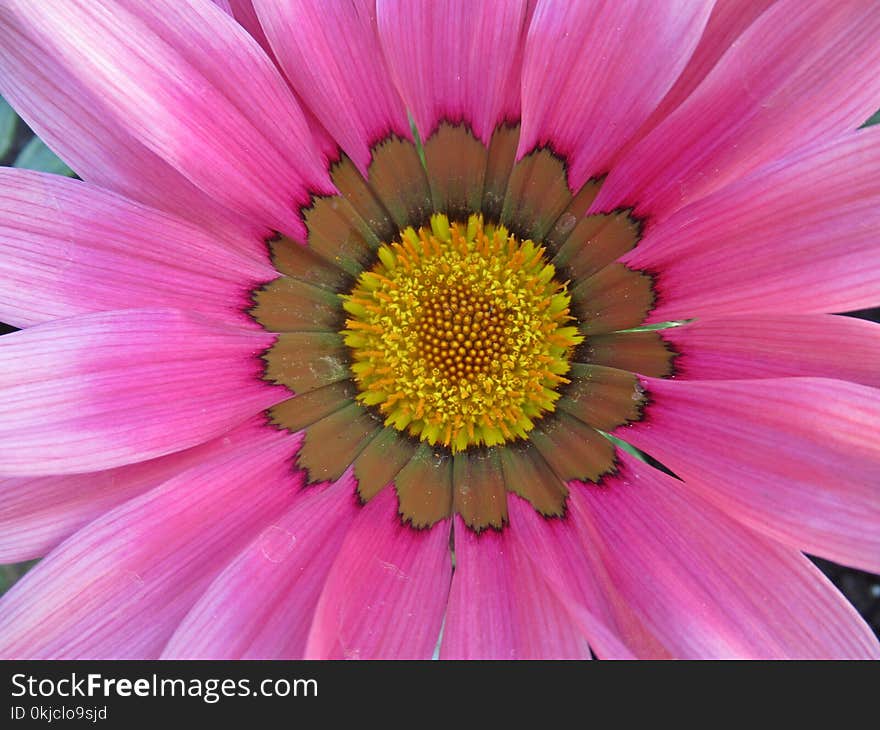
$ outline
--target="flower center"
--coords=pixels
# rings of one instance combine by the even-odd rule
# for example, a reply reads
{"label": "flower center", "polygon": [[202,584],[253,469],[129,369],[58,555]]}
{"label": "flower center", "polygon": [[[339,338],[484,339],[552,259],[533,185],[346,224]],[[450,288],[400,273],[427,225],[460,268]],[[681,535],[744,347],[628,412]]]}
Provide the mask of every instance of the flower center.
{"label": "flower center", "polygon": [[482,216],[471,215],[466,223],[450,222],[446,215],[434,214],[428,227],[404,229],[398,241],[380,246],[376,264],[359,276],[352,291],[341,298],[349,315],[342,333],[353,358],[352,370],[359,390],[358,401],[378,408],[387,424],[433,445],[439,442],[456,452],[478,445],[494,446],[521,438],[534,428],[535,420],[554,409],[574,345],[583,341],[570,316],[570,297],[565,284],[555,280],[555,268],[545,260],[544,249],[530,240],[520,241],[503,226],[484,224]]}

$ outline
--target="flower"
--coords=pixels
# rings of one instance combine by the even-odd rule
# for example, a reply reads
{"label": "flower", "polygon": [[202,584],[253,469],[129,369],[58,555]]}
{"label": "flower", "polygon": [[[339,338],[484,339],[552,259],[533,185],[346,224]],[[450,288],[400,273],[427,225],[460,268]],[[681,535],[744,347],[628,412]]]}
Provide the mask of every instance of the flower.
{"label": "flower", "polygon": [[7,562],[46,556],[0,603],[0,643],[4,657],[431,657],[590,657],[877,657],[878,643],[856,613],[800,551],[880,572],[879,333],[876,325],[829,314],[877,304],[880,138],[876,129],[858,129],[880,99],[880,11],[868,0],[698,0],[675,2],[351,2],[150,0],[8,1],[0,7],[0,92],[84,180],[6,169],[0,174],[1,318],[24,329],[0,339],[0,554]]}

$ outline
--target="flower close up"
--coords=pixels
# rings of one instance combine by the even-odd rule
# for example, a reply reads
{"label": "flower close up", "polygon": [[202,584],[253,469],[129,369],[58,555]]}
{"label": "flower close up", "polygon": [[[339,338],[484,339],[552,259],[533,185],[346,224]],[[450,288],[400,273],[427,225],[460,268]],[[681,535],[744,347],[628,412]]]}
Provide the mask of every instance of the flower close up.
{"label": "flower close up", "polygon": [[880,305],[880,128],[860,127],[880,104],[880,7],[872,0],[480,0],[44,0],[0,0],[0,93],[81,179],[0,167],[0,320],[21,329],[0,338],[0,562],[42,560],[0,600],[0,656],[33,658],[878,658],[874,632],[806,555],[880,573],[880,325],[838,314]]}

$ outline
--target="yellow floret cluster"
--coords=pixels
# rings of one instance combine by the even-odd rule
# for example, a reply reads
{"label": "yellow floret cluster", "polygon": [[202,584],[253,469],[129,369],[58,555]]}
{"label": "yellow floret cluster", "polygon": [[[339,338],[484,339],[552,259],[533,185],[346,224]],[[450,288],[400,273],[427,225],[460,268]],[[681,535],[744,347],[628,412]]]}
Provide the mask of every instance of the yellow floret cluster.
{"label": "yellow floret cluster", "polygon": [[520,241],[503,226],[487,225],[479,215],[471,215],[466,223],[450,222],[444,214],[433,215],[429,227],[403,229],[399,240],[379,247],[375,266],[360,275],[353,290],[342,298],[349,317],[342,333],[353,357],[353,375],[359,387],[358,401],[377,408],[385,417],[385,423],[433,445],[439,442],[456,452],[478,445],[494,446],[526,436],[539,417],[554,410],[574,346],[583,340],[570,316],[570,298],[565,284],[556,281],[554,267],[545,260],[545,249],[528,240]]}

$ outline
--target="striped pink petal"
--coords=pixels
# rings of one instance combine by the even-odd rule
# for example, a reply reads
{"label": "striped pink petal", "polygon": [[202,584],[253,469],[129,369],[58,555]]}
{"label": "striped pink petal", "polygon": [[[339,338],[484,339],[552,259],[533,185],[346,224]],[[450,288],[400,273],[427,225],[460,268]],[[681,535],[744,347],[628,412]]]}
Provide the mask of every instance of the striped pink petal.
{"label": "striped pink petal", "polygon": [[569,161],[569,185],[576,190],[590,178],[608,172],[621,148],[647,118],[672,85],[697,45],[715,0],[636,0],[632,2],[602,2],[598,0],[568,3],[538,2],[526,41],[522,81],[523,115],[518,157],[547,144]]}
{"label": "striped pink petal", "polygon": [[528,17],[526,3],[521,0],[486,0],[477,4],[461,0],[435,0],[423,3],[404,0],[379,0],[377,5],[379,35],[393,77],[423,139],[429,137],[443,120],[467,123],[479,139],[488,144],[495,126],[511,118],[519,107],[518,88],[512,88],[510,80],[518,75],[516,63],[520,57],[520,45]]}
{"label": "striped pink petal", "polygon": [[797,376],[837,378],[880,388],[880,324],[863,320],[832,315],[748,315],[698,320],[683,326],[664,330],[663,336],[678,354],[674,362],[676,377],[701,380],[793,377]]}
{"label": "striped pink petal", "polygon": [[212,0],[215,4],[236,20],[257,41],[267,54],[273,57],[270,44],[261,25],[252,0]]}
{"label": "striped pink petal", "polygon": [[807,313],[842,312],[876,305],[880,288],[880,248],[876,243],[876,231],[880,223],[880,180],[875,172],[880,162],[880,128],[867,128],[773,163],[691,205],[652,227],[638,247],[622,259],[631,266],[655,272],[658,299],[649,321],[756,313]]}
{"label": "striped pink petal", "polygon": [[109,512],[70,538],[12,588],[0,607],[0,656],[7,658],[156,658],[186,613],[229,561],[296,499],[298,478],[290,469],[297,439],[261,424],[240,447],[182,473],[154,489]]}
{"label": "striped pink petal", "polygon": [[200,445],[159,458],[98,472],[30,477],[0,478],[0,563],[14,563],[44,556],[64,540],[88,523],[121,504],[155,487],[179,473],[241,447],[253,438],[255,426],[264,423],[264,417],[259,416],[219,437]]}
{"label": "striped pink petal", "polygon": [[449,544],[449,520],[444,520],[425,530],[415,530],[400,519],[395,491],[387,487],[361,509],[336,556],[317,606],[306,648],[306,658],[343,659],[425,659],[431,657],[438,640],[447,599],[452,568]]}
{"label": "striped pink petal", "polygon": [[374,3],[363,0],[315,3],[302,0],[256,0],[255,5],[264,29],[281,66],[294,88],[320,122],[365,174],[371,158],[371,146],[391,133],[407,138],[411,137],[407,113],[384,64],[377,34]]}
{"label": "striped pink petal", "polygon": [[590,540],[583,547],[596,553],[607,570],[609,581],[650,631],[678,658],[879,658],[880,646],[867,625],[832,585],[803,555],[754,533],[695,496],[674,479],[620,452],[620,470],[600,486],[586,485],[573,490],[571,497],[572,519],[582,520]]}
{"label": "striped pink petal", "polygon": [[880,420],[880,390],[842,381],[813,378],[795,378],[737,381],[666,381],[645,378],[650,404],[643,421],[617,430],[616,434],[658,459],[684,480],[686,488],[708,499],[750,527],[795,548],[842,563],[880,573],[880,442],[876,437],[876,425]]}
{"label": "striped pink petal", "polygon": [[[211,0],[236,20],[260,45],[277,66],[278,62],[251,0]],[[304,115],[315,144],[320,151],[328,167],[339,159],[339,147],[312,111],[304,102],[302,98],[294,90],[294,95]]]}
{"label": "striped pink petal", "polygon": [[440,652],[442,659],[583,659],[591,657],[586,638],[558,598],[549,588],[542,575],[540,566],[532,562],[523,550],[517,550],[513,537],[514,525],[500,532],[489,529],[477,535],[456,515],[455,522],[455,567]]}
{"label": "striped pink petal", "polygon": [[263,242],[234,236],[222,240],[216,232],[208,233],[190,223],[81,182],[48,174],[5,168],[0,170],[0,320],[19,327],[95,312],[136,307],[172,307],[204,314],[235,325],[257,327],[246,314],[252,291],[278,275],[268,262]]}
{"label": "striped pink petal", "polygon": [[310,485],[285,513],[275,517],[214,581],[180,624],[163,653],[163,658],[294,659],[303,657],[313,614],[331,566],[358,510],[353,494],[354,482],[348,472],[334,485]]}
{"label": "striped pink petal", "polygon": [[639,139],[644,136],[687,99],[719,61],[731,46],[758,17],[777,0],[716,0],[710,16],[697,46],[687,64],[669,91],[641,128],[635,139]]}
{"label": "striped pink petal", "polygon": [[28,36],[9,22],[0,12],[0,92],[42,140],[75,170],[83,179],[152,206],[191,220],[208,229],[231,226],[251,234],[265,233],[265,226],[258,221],[248,221],[213,200],[171,165],[132,136],[124,123],[106,115],[100,107],[84,102],[87,95],[80,81],[62,64],[53,63],[40,42]]}
{"label": "striped pink petal", "polygon": [[0,474],[26,476],[96,471],[173,453],[215,437],[290,395],[286,389],[260,380],[263,368],[258,356],[272,343],[273,335],[228,328],[199,317],[173,310],[124,310],[54,321],[2,337],[0,347]]}
{"label": "striped pink petal", "polygon": [[880,76],[874,72],[880,62],[880,7],[871,0],[831,3],[824,0],[779,0],[744,32],[689,98],[637,145],[614,167],[593,205],[594,212],[635,205],[637,213],[661,218],[795,149],[854,130],[875,111],[880,92]]}
{"label": "striped pink petal", "polygon": [[588,639],[592,649],[600,659],[631,659],[635,658],[666,659],[673,655],[647,629],[642,621],[627,604],[609,577],[608,572],[592,544],[592,538],[579,511],[579,503],[569,500],[566,515],[560,519],[547,519],[536,512],[533,506],[520,498],[511,496],[508,501],[511,520],[510,536],[505,547],[524,555],[532,561],[543,577],[549,590],[553,591],[564,606],[572,621]]}
{"label": "striped pink petal", "polygon": [[[217,201],[257,224],[303,237],[305,228],[295,209],[310,202],[309,193],[332,191],[304,118],[282,77],[252,38],[236,22],[213,4],[188,0],[159,0],[146,4],[128,0],[90,0],[86,2],[52,3],[9,2],[0,17],[0,34],[11,73],[18,79],[37,57],[41,64],[50,63],[49,73],[62,68],[59,78],[74,77],[77,101],[56,112],[41,110],[45,126],[70,134],[64,123],[84,106],[109,120],[109,132],[124,132]],[[142,176],[145,170],[131,166],[124,174]],[[141,156],[135,153],[128,156],[133,164]],[[55,98],[64,98],[69,91],[61,91]]]}

